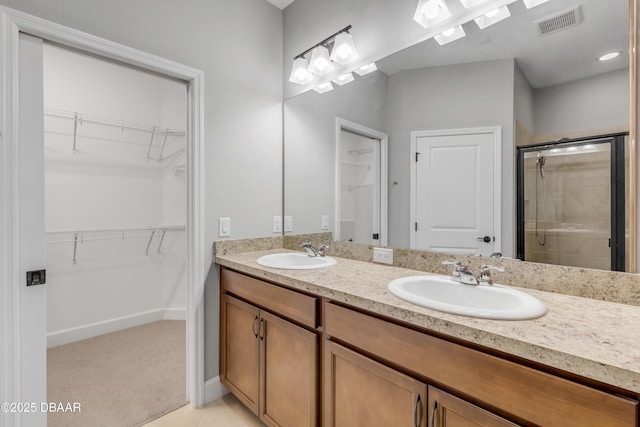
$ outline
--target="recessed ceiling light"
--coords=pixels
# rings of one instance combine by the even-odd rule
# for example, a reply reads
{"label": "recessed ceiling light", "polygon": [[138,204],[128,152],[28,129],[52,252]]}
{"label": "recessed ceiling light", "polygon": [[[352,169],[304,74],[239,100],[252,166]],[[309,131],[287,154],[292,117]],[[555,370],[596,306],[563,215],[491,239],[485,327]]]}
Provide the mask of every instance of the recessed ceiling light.
{"label": "recessed ceiling light", "polygon": [[612,60],[618,57],[622,52],[620,51],[617,51],[613,52],[609,52],[602,55],[597,58],[597,60],[602,62]]}

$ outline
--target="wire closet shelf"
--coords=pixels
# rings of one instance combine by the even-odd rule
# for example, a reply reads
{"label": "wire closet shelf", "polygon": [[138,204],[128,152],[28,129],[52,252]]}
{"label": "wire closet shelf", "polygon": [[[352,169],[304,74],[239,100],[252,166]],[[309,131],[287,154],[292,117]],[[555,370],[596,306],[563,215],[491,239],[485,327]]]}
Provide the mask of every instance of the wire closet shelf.
{"label": "wire closet shelf", "polygon": [[154,240],[158,240],[158,244],[156,254],[162,254],[162,246],[167,233],[185,232],[186,227],[181,225],[173,225],[171,226],[148,227],[128,228],[110,228],[55,231],[46,232],[45,237],[46,244],[73,243],[73,257],[72,262],[77,264],[77,257],[78,243],[82,244],[88,241],[111,240],[124,240],[134,238],[148,238],[145,250],[145,255],[149,255],[152,244]]}
{"label": "wire closet shelf", "polygon": [[[61,119],[70,120],[74,122],[73,133],[73,151],[77,152],[78,125],[88,124],[119,129],[122,131],[126,130],[150,134],[149,147],[147,151],[147,158],[161,162],[165,160],[164,151],[168,138],[173,137],[184,137],[187,132],[174,129],[157,126],[114,119],[93,115],[50,108],[44,108],[44,116]],[[156,139],[161,143],[160,153],[155,159],[152,155],[152,148]]]}

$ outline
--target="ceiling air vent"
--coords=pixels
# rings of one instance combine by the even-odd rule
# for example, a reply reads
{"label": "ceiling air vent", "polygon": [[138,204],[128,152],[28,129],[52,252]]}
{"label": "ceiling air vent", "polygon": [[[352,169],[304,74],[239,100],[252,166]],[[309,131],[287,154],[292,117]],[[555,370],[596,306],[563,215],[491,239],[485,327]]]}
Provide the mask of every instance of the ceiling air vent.
{"label": "ceiling air vent", "polygon": [[535,21],[534,22],[538,31],[541,36],[547,35],[573,27],[581,23],[582,21],[582,14],[581,5],[576,6],[571,8]]}

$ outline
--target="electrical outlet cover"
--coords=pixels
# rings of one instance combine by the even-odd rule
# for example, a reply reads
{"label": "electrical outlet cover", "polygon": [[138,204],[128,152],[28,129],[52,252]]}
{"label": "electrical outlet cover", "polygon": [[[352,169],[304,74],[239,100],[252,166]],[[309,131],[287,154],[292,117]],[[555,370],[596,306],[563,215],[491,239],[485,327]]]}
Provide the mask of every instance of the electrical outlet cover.
{"label": "electrical outlet cover", "polygon": [[373,262],[386,264],[393,265],[393,250],[389,248],[381,248],[373,247]]}

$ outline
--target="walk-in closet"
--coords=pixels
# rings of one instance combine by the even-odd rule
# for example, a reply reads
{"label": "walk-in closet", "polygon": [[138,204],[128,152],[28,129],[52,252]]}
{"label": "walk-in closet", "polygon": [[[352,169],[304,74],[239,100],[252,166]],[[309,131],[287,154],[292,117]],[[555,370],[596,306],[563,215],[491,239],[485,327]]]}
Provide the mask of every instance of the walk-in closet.
{"label": "walk-in closet", "polygon": [[139,425],[186,403],[185,367],[186,261],[186,198],[185,165],[186,83],[158,76],[106,60],[51,45],[44,46],[45,202],[47,265],[47,295],[48,401],[77,402],[82,405],[82,414],[48,414],[48,426],[94,425]]}

